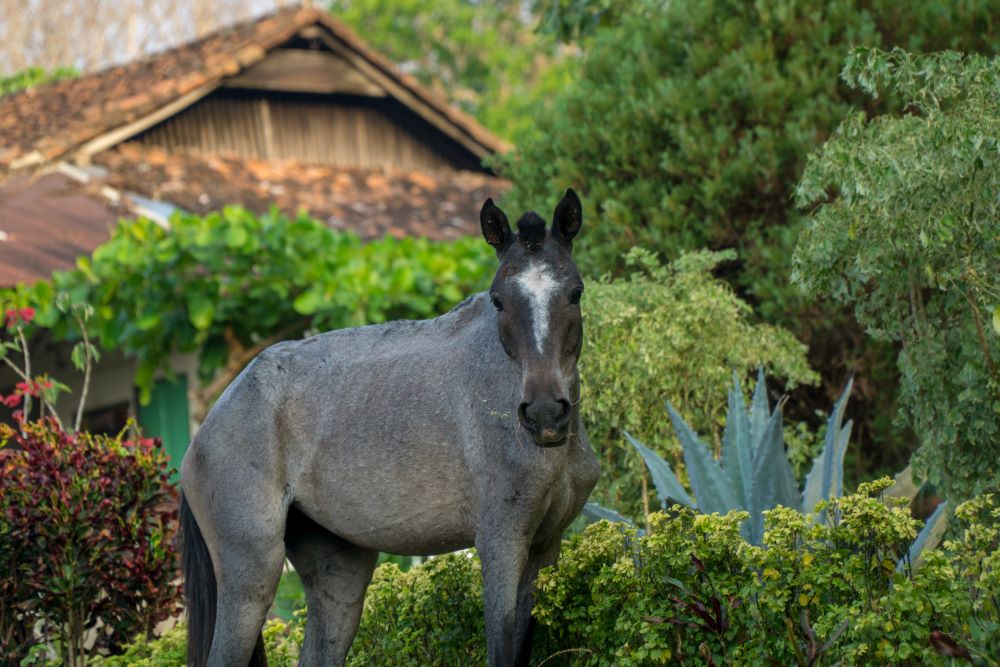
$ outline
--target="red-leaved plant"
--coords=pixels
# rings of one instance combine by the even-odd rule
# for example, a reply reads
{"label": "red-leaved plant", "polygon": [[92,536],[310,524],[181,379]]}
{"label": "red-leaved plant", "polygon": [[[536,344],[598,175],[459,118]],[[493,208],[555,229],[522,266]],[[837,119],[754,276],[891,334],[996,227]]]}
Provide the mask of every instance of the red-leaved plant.
{"label": "red-leaved plant", "polygon": [[148,439],[128,439],[126,431],[116,437],[66,432],[52,418],[29,423],[18,419],[18,429],[0,423],[0,664],[17,664],[33,645],[43,643],[58,647],[63,663],[71,667],[84,664],[87,653],[115,649],[141,632],[150,634],[158,622],[176,613],[179,600],[177,556],[172,539],[176,531],[176,488],[169,483],[166,460],[159,443]]}

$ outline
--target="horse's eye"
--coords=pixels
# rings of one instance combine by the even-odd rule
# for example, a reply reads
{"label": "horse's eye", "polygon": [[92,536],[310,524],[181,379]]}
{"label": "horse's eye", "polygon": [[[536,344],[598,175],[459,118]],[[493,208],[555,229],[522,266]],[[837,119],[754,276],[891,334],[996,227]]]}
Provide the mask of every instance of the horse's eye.
{"label": "horse's eye", "polygon": [[503,305],[501,301],[495,296],[491,294],[491,300],[493,305],[497,311],[503,311]]}
{"label": "horse's eye", "polygon": [[583,287],[577,287],[571,292],[570,297],[570,304],[575,305],[579,304],[583,293]]}

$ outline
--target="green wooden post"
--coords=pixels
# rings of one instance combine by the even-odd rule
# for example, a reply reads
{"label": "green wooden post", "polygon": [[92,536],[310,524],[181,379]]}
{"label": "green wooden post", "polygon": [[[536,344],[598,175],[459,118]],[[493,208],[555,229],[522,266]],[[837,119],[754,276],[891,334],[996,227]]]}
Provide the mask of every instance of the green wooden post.
{"label": "green wooden post", "polygon": [[173,382],[158,380],[154,385],[150,404],[139,407],[139,419],[144,437],[160,437],[170,461],[170,466],[174,469],[171,476],[172,481],[179,482],[179,466],[190,441],[189,416],[187,393],[187,377],[182,375]]}

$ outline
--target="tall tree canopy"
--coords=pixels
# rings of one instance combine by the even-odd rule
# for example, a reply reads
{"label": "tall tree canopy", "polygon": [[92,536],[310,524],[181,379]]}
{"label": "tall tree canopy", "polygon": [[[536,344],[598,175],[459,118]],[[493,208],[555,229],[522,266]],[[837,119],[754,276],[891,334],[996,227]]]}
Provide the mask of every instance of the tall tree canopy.
{"label": "tall tree canopy", "polygon": [[590,222],[577,242],[580,266],[594,274],[621,271],[624,252],[637,243],[675,257],[682,251],[704,247],[738,249],[739,260],[719,268],[767,321],[789,327],[810,346],[811,363],[824,378],[825,390],[790,402],[811,411],[827,409],[852,367],[859,372],[853,411],[864,416],[857,429],[870,446],[872,429],[879,429],[879,446],[860,449],[894,469],[906,453],[907,437],[888,442],[896,375],[887,344],[872,344],[845,307],[817,300],[805,301],[790,283],[792,252],[805,218],[795,206],[792,193],[810,152],[817,149],[856,104],[872,113],[898,107],[898,99],[890,95],[872,101],[840,82],[838,74],[852,45],[901,46],[920,52],[950,48],[995,54],[1000,46],[1000,0],[789,0],[674,2],[652,0],[624,3],[611,0],[551,0],[542,13],[556,25],[580,26],[588,37],[575,82],[555,97],[550,108],[537,116],[538,134],[500,165],[515,185],[505,200],[513,209],[540,202],[568,185],[578,189],[587,204]]}
{"label": "tall tree canopy", "polygon": [[352,27],[370,43],[424,83],[432,87],[497,133],[519,144],[535,135],[535,110],[569,82],[575,49],[562,45],[550,34],[536,30],[538,20],[528,3],[505,0],[333,0],[330,12]]}
{"label": "tall tree canopy", "polygon": [[844,81],[874,97],[896,95],[906,106],[907,114],[884,114],[868,120],[863,112],[852,114],[809,163],[796,194],[800,205],[815,208],[795,254],[795,279],[813,295],[823,294],[853,307],[860,322],[874,335],[902,343],[899,359],[903,414],[922,444],[914,463],[953,496],[961,497],[1000,488],[1000,178],[1000,61],[948,52],[918,58],[900,50],[888,53],[875,50],[855,52],[844,69]]}

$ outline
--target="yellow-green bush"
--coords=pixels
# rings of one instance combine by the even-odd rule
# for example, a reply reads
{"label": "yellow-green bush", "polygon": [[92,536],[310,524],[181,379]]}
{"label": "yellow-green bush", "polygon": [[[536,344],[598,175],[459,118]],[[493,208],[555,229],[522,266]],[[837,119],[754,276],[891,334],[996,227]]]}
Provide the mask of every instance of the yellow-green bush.
{"label": "yellow-green bush", "polygon": [[[627,257],[637,270],[627,279],[589,282],[583,301],[584,345],[579,367],[583,385],[581,410],[590,438],[604,468],[594,500],[638,516],[643,513],[639,500],[642,462],[621,435],[623,428],[673,462],[680,461],[680,451],[664,403],[669,400],[699,433],[711,434],[719,444],[733,371],[748,380],[761,365],[783,380],[786,388],[817,381],[805,360],[805,346],[780,327],[753,323],[753,311],[725,282],[712,276],[712,269],[733,256],[729,253],[690,253],[665,266],[651,253],[634,248]],[[787,433],[792,455],[805,462],[810,452],[800,452],[804,438],[795,437],[795,424]]]}
{"label": "yellow-green bush", "polygon": [[[978,665],[995,665],[1000,648],[1000,505],[993,496],[985,495],[956,508],[957,536],[925,555],[917,570],[904,557],[919,525],[901,501],[881,498],[889,479],[861,485],[858,493],[830,501],[824,507],[828,524],[783,507],[767,513],[764,547],[751,546],[740,537],[739,525],[747,514],[703,515],[678,507],[651,515],[651,532],[642,536],[626,525],[598,522],[563,545],[560,563],[540,573],[534,614],[538,621],[533,656],[534,665],[615,666],[666,664],[714,665],[950,665],[952,660],[939,651],[971,656]],[[472,554],[460,553],[434,559],[405,573],[392,563],[378,568],[367,596],[361,625],[348,665],[406,666],[483,664],[485,660],[480,564]],[[178,628],[156,642],[135,644],[126,655],[102,661],[103,666],[173,667],[183,664],[183,633]],[[289,624],[271,621],[264,632],[271,665],[291,666],[302,638],[302,615]]]}

